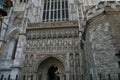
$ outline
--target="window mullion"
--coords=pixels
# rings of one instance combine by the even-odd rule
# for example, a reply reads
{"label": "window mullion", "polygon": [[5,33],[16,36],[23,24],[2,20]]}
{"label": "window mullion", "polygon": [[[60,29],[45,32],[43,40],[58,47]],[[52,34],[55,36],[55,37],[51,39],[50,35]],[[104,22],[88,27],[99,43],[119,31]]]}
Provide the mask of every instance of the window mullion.
{"label": "window mullion", "polygon": [[55,0],[53,0],[53,21],[55,21],[54,17],[55,15],[54,16],[55,10]]}
{"label": "window mullion", "polygon": [[46,14],[47,18],[46,17],[48,23],[49,20],[49,16],[50,10],[50,0],[48,0],[47,5],[47,16]]}
{"label": "window mullion", "polygon": [[42,19],[43,23],[45,19],[45,13],[44,15],[45,9],[44,10],[45,4],[45,2],[44,1],[41,3],[44,3],[40,5],[42,5],[42,9],[43,13],[42,12],[43,18],[42,16],[43,21]]}
{"label": "window mullion", "polygon": [[46,11],[47,7],[47,4],[48,6],[47,2],[44,3],[46,3],[45,7],[46,5],[44,12],[45,10],[45,17],[44,21],[46,22],[47,14],[47,9]]}
{"label": "window mullion", "polygon": [[51,11],[50,18],[52,22],[53,19],[53,1],[51,0]]}
{"label": "window mullion", "polygon": [[66,5],[66,0],[64,0],[64,20],[66,20],[66,6],[65,3]]}
{"label": "window mullion", "polygon": [[[62,4],[62,0],[60,0],[60,14],[62,14]],[[60,17],[60,21],[62,21],[62,15]]]}
{"label": "window mullion", "polygon": [[51,0],[49,2],[49,21],[51,21]]}
{"label": "window mullion", "polygon": [[67,0],[66,1],[65,3],[66,7],[66,11],[65,9],[66,13],[66,15],[65,13],[66,17],[66,20],[68,20],[68,4]]}
{"label": "window mullion", "polygon": [[56,21],[58,21],[58,0],[56,0]]}

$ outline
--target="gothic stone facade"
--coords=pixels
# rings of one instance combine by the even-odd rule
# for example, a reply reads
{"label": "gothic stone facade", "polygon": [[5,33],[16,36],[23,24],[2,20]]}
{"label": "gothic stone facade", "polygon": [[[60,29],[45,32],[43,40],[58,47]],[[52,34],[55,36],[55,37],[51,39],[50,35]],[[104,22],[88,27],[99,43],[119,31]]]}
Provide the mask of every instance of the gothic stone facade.
{"label": "gothic stone facade", "polygon": [[[88,6],[85,8],[88,9],[84,12],[84,16],[82,18],[82,10],[81,5],[77,5],[79,16],[79,17],[75,15],[77,14],[76,5],[72,0],[68,0],[69,4],[69,20],[61,21],[46,22],[42,22],[42,17],[40,14],[44,11],[41,8],[40,4],[41,4],[39,0],[37,2],[37,0],[33,3],[29,2],[20,2],[18,1],[20,0],[16,1],[14,6],[10,11],[9,15],[8,16],[4,18],[4,22],[8,23],[9,25],[8,29],[7,30],[4,24],[2,25],[1,38],[1,43],[4,38],[6,42],[4,44],[2,53],[0,56],[0,75],[4,74],[4,78],[10,75],[11,75],[11,79],[15,79],[16,75],[20,75],[19,79],[22,80],[48,80],[50,74],[48,74],[51,67],[51,66],[55,66],[58,68],[56,72],[56,77],[57,75],[59,79],[55,79],[58,80],[89,80],[90,78],[89,74],[93,74],[92,75],[93,80],[99,80],[98,74],[100,73],[104,74],[104,80],[107,80],[108,77],[105,77],[106,74],[111,73],[113,74],[111,79],[118,80],[118,76],[114,73],[119,73],[120,71],[119,67],[120,65],[119,59],[120,43],[120,2],[102,2],[97,5],[98,6],[93,6],[88,8]],[[22,75],[26,75],[23,78]]]}

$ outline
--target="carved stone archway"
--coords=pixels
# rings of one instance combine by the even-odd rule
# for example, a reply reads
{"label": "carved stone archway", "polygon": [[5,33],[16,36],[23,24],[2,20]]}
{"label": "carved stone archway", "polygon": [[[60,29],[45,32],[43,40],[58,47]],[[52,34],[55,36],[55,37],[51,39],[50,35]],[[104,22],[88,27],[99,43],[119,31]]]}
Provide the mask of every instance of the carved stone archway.
{"label": "carved stone archway", "polygon": [[[48,58],[41,62],[41,63],[38,68],[37,74],[38,78],[37,80],[49,80],[48,74],[48,70],[49,70],[51,66],[56,66],[58,68],[56,72],[55,71],[56,76],[59,76],[60,80],[63,80],[64,78],[65,72],[65,68],[62,62],[56,58],[54,57],[50,57]],[[55,80],[56,80],[56,79],[55,78]]]}

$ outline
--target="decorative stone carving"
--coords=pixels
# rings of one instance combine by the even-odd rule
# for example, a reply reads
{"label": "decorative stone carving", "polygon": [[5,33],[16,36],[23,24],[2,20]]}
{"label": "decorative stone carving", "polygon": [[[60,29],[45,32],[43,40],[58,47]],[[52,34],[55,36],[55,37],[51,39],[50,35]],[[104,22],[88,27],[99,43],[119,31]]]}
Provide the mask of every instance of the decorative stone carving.
{"label": "decorative stone carving", "polygon": [[50,39],[44,40],[46,39],[39,40],[41,39],[37,40],[27,40],[26,49],[26,50],[31,51],[31,50],[34,51],[47,51],[45,50],[49,51],[53,50],[51,51],[55,50],[59,50],[57,51],[62,50],[74,50],[72,51],[77,50],[81,49],[80,48],[79,43],[80,43],[79,38],[73,39],[74,38],[69,39],[65,38],[67,39],[62,38],[60,39]]}
{"label": "decorative stone carving", "polygon": [[[80,62],[79,57],[80,59],[79,54],[80,53],[72,53],[69,55],[70,59],[69,61],[70,65],[70,75],[71,77],[69,78],[74,79],[72,78],[77,79],[75,78],[80,79],[80,74],[79,76],[80,72]],[[74,77],[75,76],[77,77]]]}
{"label": "decorative stone carving", "polygon": [[35,56],[31,55],[29,61],[29,66],[32,67],[34,63],[34,57]]}
{"label": "decorative stone carving", "polygon": [[66,27],[65,31],[63,28],[62,30],[58,29],[48,30],[49,29],[41,30],[28,30],[27,33],[27,38],[54,38],[57,37],[55,38],[64,37],[77,36],[78,36],[78,30],[74,28],[72,28],[68,29],[70,28],[67,29]]}
{"label": "decorative stone carving", "polygon": [[64,29],[46,29],[40,30],[42,29],[38,30],[40,29],[34,30],[28,30],[27,33],[27,39],[26,50],[29,51],[42,51],[40,52],[49,51],[57,51],[55,50],[62,51],[76,51],[80,50],[80,48],[78,44],[80,44],[80,41],[78,37],[78,32],[77,28],[66,28]]}
{"label": "decorative stone carving", "polygon": [[26,71],[28,67],[29,68],[33,66],[34,64],[34,55],[30,54],[26,54],[25,57],[24,63],[23,64],[25,68],[26,66]]}
{"label": "decorative stone carving", "polygon": [[19,27],[20,28],[22,24],[22,22],[24,15],[21,13],[15,13],[15,16],[13,22],[13,26],[11,27]]}
{"label": "decorative stone carving", "polygon": [[23,66],[24,64],[24,67],[27,67],[28,63],[28,55],[25,55],[25,58]]}

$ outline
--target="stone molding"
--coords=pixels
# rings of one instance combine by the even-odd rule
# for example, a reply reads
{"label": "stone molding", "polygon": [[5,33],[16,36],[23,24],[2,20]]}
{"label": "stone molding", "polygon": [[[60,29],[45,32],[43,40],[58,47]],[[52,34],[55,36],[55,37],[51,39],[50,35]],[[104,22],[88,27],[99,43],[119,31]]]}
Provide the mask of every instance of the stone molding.
{"label": "stone molding", "polygon": [[62,21],[60,22],[46,22],[32,23],[28,23],[28,25],[27,29],[32,29],[35,28],[33,29],[38,28],[48,28],[61,27],[67,27],[74,26],[78,26],[78,22],[76,21]]}

